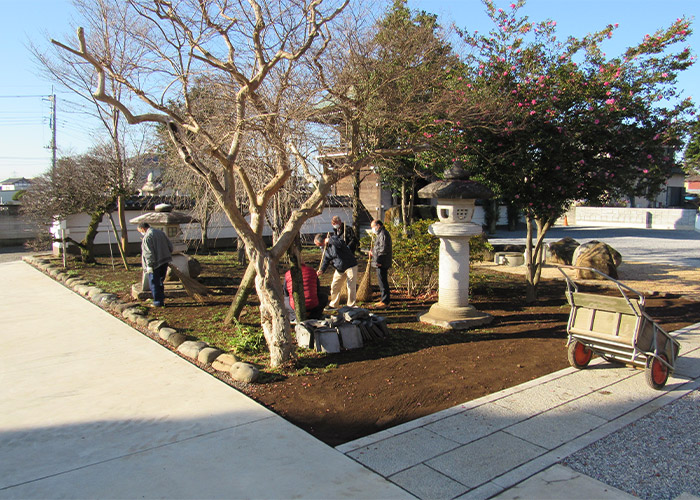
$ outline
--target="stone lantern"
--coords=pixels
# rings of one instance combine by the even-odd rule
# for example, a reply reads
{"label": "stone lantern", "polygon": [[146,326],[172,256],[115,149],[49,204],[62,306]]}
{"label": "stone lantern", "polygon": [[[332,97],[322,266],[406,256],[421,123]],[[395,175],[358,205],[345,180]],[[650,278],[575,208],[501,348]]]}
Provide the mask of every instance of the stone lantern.
{"label": "stone lantern", "polygon": [[479,311],[469,304],[469,267],[470,257],[469,240],[472,235],[482,234],[482,227],[471,222],[474,212],[476,199],[487,199],[493,196],[492,191],[478,182],[469,180],[461,162],[457,161],[445,172],[444,179],[432,183],[417,192],[421,198],[437,198],[437,212],[439,221],[430,226],[429,233],[440,238],[439,263],[439,283],[438,302],[432,305],[429,311],[418,316],[420,321],[456,330],[469,328],[489,323],[494,318],[490,315]]}
{"label": "stone lantern", "polygon": [[[129,220],[130,223],[137,225],[142,222],[148,223],[152,228],[162,230],[169,238],[173,246],[172,259],[172,263],[180,272],[189,277],[195,277],[190,268],[199,268],[199,263],[185,254],[188,248],[187,244],[184,239],[180,224],[194,222],[196,219],[185,213],[173,211],[172,205],[166,204],[160,204],[155,207],[155,212],[147,212]],[[137,284],[132,287],[132,297],[141,299],[149,297],[150,285],[146,274],[144,271],[140,286]],[[190,265],[192,260],[195,265]]]}

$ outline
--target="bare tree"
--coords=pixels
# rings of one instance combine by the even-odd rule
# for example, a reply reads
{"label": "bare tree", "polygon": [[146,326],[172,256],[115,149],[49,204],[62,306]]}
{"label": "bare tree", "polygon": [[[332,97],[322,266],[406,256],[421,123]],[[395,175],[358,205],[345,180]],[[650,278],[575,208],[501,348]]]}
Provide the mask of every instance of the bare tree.
{"label": "bare tree", "polygon": [[[339,163],[327,164],[314,175],[312,163],[295,141],[307,126],[308,112],[323,90],[305,62],[319,56],[332,42],[331,34],[349,0],[313,0],[309,2],[267,2],[234,0],[204,1],[129,0],[120,4],[139,16],[141,23],[120,26],[134,51],[143,51],[138,67],[123,71],[114,65],[99,45],[89,45],[84,29],[79,28],[76,47],[53,40],[57,46],[89,63],[98,77],[93,97],[119,110],[130,124],[157,123],[165,126],[184,163],[205,180],[240,237],[256,270],[256,288],[260,303],[261,322],[270,352],[271,365],[276,366],[290,359],[294,351],[289,322],[284,310],[282,287],[277,265],[305,221],[320,212],[333,184],[370,161],[368,156],[359,158],[351,154]],[[273,198],[289,180],[297,181],[296,166],[309,186],[309,193],[288,218],[273,245],[268,249],[262,235],[266,213]],[[216,98],[233,103],[234,115],[210,115],[199,110],[193,95],[203,82],[217,87]],[[118,82],[142,103],[138,106],[112,93],[106,84],[111,79]],[[239,190],[246,194],[249,216],[247,220],[235,200]],[[258,174],[266,170],[270,171],[263,184],[256,188],[251,168]],[[203,158],[214,158],[216,165],[205,162]],[[99,32],[103,27],[95,25],[92,29]]]}
{"label": "bare tree", "polygon": [[[36,45],[30,43],[30,49],[43,72],[51,79],[82,98],[82,110],[98,119],[107,135],[111,145],[114,167],[111,171],[115,177],[112,183],[116,190],[118,217],[122,235],[118,242],[121,252],[125,254],[128,247],[128,235],[125,217],[125,197],[132,194],[135,181],[139,178],[140,171],[136,171],[128,165],[128,158],[137,156],[150,146],[145,142],[146,128],[128,129],[122,118],[121,109],[99,100],[91,92],[97,83],[97,76],[92,67],[79,57],[54,45],[52,50],[43,50]],[[131,30],[144,28],[144,23],[119,2],[111,3],[105,0],[74,0],[74,4],[92,35],[86,42],[91,51],[99,52],[105,64],[113,68],[116,73],[129,76],[137,69],[141,58],[145,52],[143,48],[131,43],[129,32],[123,28],[128,24]],[[123,99],[124,87],[118,79],[107,76],[104,84],[109,93],[117,99]],[[104,153],[104,143],[99,147]]]}
{"label": "bare tree", "polygon": [[23,213],[30,219],[43,226],[51,225],[55,219],[78,213],[86,213],[91,217],[86,233],[81,241],[66,239],[80,248],[82,261],[88,263],[94,262],[94,240],[98,232],[98,227],[104,216],[114,205],[121,191],[121,186],[115,179],[119,166],[113,154],[111,145],[103,144],[92,149],[86,154],[74,157],[64,157],[59,159],[55,169],[44,174],[35,180],[23,198]]}

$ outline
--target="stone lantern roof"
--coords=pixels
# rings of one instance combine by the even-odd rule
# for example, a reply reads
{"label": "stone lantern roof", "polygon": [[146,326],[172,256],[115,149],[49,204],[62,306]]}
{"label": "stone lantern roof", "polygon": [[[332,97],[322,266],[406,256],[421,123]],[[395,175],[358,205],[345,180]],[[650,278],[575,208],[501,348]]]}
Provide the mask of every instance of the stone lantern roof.
{"label": "stone lantern roof", "polygon": [[196,219],[186,213],[172,211],[172,205],[161,204],[156,206],[156,212],[147,212],[129,220],[129,223],[136,224],[143,222],[150,224],[148,225],[165,226],[194,222]]}
{"label": "stone lantern roof", "polygon": [[445,171],[444,179],[436,181],[424,187],[418,191],[418,196],[422,198],[453,199],[488,199],[493,197],[493,192],[489,188],[478,182],[469,179],[461,161],[455,161],[452,166]]}

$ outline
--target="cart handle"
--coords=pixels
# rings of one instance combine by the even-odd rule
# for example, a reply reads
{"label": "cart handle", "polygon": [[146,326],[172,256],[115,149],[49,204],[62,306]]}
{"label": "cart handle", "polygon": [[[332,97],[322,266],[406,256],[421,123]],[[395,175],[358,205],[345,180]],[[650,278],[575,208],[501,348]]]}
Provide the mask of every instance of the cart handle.
{"label": "cart handle", "polygon": [[567,283],[567,288],[570,292],[572,286],[574,291],[578,293],[578,287],[574,281],[564,272],[563,268],[570,269],[578,269],[592,271],[615,283],[622,296],[629,302],[629,299],[623,289],[623,288],[637,295],[640,301],[640,305],[644,307],[645,301],[645,297],[643,294],[602,272],[597,269],[589,267],[567,265],[561,264],[561,265],[554,265],[563,275]]}

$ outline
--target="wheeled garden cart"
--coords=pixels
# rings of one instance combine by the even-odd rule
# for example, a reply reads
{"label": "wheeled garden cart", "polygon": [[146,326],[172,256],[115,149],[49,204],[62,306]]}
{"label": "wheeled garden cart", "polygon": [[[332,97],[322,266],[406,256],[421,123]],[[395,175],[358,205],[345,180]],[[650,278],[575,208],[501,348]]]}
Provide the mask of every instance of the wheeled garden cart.
{"label": "wheeled garden cart", "polygon": [[[566,295],[571,308],[567,327],[568,339],[568,358],[571,366],[580,369],[587,367],[594,353],[611,362],[622,363],[645,368],[645,377],[648,384],[655,389],[661,389],[674,369],[680,346],[679,342],[658,326],[644,310],[645,298],[642,294],[601,272],[593,268],[561,265],[557,266],[566,279],[567,286]],[[621,295],[620,297],[599,294],[579,292],[578,286],[563,269],[581,269],[594,272],[615,283]]]}

